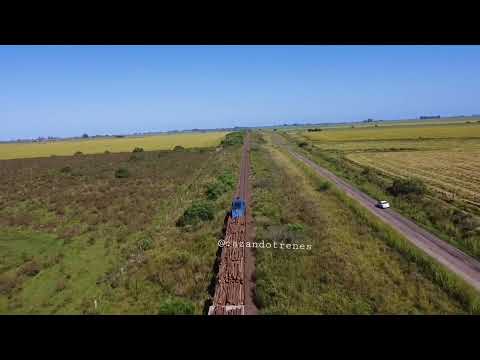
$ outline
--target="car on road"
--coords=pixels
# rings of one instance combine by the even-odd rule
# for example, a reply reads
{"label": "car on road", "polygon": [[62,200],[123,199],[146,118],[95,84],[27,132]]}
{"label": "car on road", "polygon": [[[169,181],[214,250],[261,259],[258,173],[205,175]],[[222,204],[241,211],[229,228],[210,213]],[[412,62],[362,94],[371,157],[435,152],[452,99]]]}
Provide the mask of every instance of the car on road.
{"label": "car on road", "polygon": [[390,205],[388,201],[382,200],[380,202],[379,200],[376,206],[381,209],[390,208]]}

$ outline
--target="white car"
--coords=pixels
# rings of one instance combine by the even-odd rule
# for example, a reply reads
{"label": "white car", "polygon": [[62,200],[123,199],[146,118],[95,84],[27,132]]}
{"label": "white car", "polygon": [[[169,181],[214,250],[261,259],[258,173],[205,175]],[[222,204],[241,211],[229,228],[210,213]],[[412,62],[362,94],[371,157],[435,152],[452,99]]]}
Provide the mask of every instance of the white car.
{"label": "white car", "polygon": [[382,209],[389,208],[390,206],[389,202],[385,201],[386,200],[382,200],[377,203],[377,207],[382,208]]}

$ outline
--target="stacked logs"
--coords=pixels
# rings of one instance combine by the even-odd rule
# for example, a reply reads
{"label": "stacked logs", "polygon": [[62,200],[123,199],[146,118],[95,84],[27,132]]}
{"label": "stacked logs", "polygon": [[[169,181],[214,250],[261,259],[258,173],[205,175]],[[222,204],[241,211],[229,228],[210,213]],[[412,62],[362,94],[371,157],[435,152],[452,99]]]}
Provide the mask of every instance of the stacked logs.
{"label": "stacked logs", "polygon": [[212,306],[209,314],[222,315],[242,315],[244,311],[245,296],[244,289],[244,277],[245,255],[244,248],[246,237],[246,225],[245,216],[235,219],[230,216],[228,220],[225,239],[225,245],[222,251],[219,269],[217,276],[217,283]]}

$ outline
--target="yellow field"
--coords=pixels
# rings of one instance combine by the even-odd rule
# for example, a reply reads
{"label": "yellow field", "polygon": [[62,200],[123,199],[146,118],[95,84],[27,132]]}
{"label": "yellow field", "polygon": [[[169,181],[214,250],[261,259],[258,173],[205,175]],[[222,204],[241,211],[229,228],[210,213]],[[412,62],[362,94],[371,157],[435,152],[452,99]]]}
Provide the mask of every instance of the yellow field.
{"label": "yellow field", "polygon": [[[353,141],[335,142],[331,141],[325,142],[314,142],[313,145],[323,150],[331,150],[351,152],[359,152],[373,150],[378,151],[409,150],[442,150],[446,149],[453,150],[480,149],[480,139],[472,139],[453,138],[449,139],[413,140],[381,140]],[[300,140],[302,138],[296,137]]]}
{"label": "yellow field", "polygon": [[389,175],[397,177],[417,177],[424,181],[428,186],[437,191],[450,196],[454,195],[462,199],[474,202],[480,205],[480,148],[466,148],[462,150],[409,151],[399,152],[357,153],[348,154],[347,158],[362,165],[366,165],[379,170]]}
{"label": "yellow field", "polygon": [[425,139],[465,138],[480,138],[480,123],[476,122],[468,124],[442,124],[420,125],[395,125],[385,126],[380,124],[376,127],[372,125],[368,127],[351,128],[337,128],[325,129],[319,132],[304,132],[303,135],[309,139],[315,141],[367,141],[382,140]]}
{"label": "yellow field", "polygon": [[130,152],[136,147],[141,147],[146,151],[171,149],[178,145],[186,148],[199,147],[209,147],[218,145],[228,132],[208,132],[210,133],[178,134],[123,138],[93,139],[49,142],[39,143],[22,143],[0,144],[0,159],[30,158],[39,157],[46,157],[54,155],[61,156],[66,156],[73,155],[79,151],[86,154],[102,153],[106,151],[115,152]]}

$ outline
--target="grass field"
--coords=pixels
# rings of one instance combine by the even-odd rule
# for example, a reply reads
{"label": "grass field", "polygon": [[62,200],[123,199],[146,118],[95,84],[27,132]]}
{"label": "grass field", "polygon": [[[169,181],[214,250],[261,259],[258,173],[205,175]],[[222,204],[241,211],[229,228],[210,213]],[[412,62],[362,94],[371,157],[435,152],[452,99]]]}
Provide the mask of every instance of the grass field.
{"label": "grass field", "polygon": [[435,139],[462,138],[480,138],[480,122],[473,122],[469,124],[462,123],[426,125],[421,124],[415,125],[392,125],[386,126],[379,124],[378,127],[371,125],[367,127],[347,128],[333,128],[315,132],[305,132],[303,135],[310,140],[322,142],[329,141],[373,141],[382,140]]}
{"label": "grass field", "polygon": [[170,134],[154,136],[118,138],[98,139],[82,139],[67,141],[54,141],[38,143],[14,143],[0,144],[0,159],[32,158],[39,157],[46,157],[54,155],[59,156],[67,156],[74,155],[77,151],[86,154],[104,153],[106,151],[113,152],[130,152],[136,147],[142,147],[145,151],[164,150],[168,150],[172,149],[176,146],[181,146],[185,148],[196,148],[217,146],[227,133],[225,132],[209,132],[198,134]]}
{"label": "grass field", "polygon": [[254,175],[254,202],[253,212],[256,225],[257,241],[279,241],[312,244],[311,252],[283,251],[276,249],[257,249],[257,301],[263,314],[399,314],[464,313],[470,311],[469,305],[460,301],[432,279],[421,266],[391,247],[384,237],[388,232],[354,211],[356,205],[347,203],[332,187],[324,186],[322,181],[307,174],[303,168],[284,153],[273,147],[271,142],[264,143],[258,138],[252,149],[252,163]]}
{"label": "grass field", "polygon": [[[119,153],[0,161],[0,288],[0,314],[203,314],[205,301],[210,297],[209,286],[225,214],[233,194],[233,188],[217,188],[214,199],[207,200],[206,191],[218,182],[217,177],[227,174],[235,183],[241,154],[241,145],[223,146],[218,152],[213,149],[199,149],[134,153]],[[199,201],[207,204],[212,216],[207,220],[183,227],[177,226],[184,211]]]}

